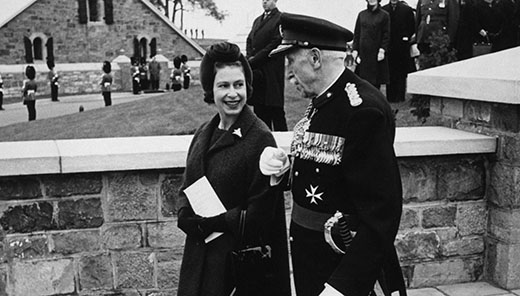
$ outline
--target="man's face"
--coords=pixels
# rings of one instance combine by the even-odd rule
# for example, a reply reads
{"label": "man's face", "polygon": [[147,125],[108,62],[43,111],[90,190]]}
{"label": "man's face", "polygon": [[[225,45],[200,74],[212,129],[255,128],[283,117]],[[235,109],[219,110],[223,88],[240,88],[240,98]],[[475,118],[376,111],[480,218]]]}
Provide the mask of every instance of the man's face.
{"label": "man's face", "polygon": [[367,0],[367,2],[369,5],[374,6],[378,4],[378,0]]}
{"label": "man's face", "polygon": [[276,4],[277,0],[262,0],[262,5],[264,10],[266,11],[270,11],[275,8],[276,8]]}
{"label": "man's face", "polygon": [[305,98],[311,98],[317,95],[316,91],[313,87],[314,83],[318,77],[317,76],[312,63],[312,58],[309,54],[309,51],[305,49],[298,49],[292,50],[286,55],[286,76],[290,83],[294,85],[299,93]]}

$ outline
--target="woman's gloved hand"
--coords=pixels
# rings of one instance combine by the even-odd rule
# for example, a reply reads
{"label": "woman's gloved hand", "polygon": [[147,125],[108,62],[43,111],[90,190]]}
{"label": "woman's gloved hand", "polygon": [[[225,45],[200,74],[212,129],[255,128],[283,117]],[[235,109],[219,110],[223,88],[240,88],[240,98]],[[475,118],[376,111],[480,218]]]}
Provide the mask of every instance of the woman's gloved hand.
{"label": "woman's gloved hand", "polygon": [[184,207],[179,210],[178,215],[178,227],[189,236],[195,237],[199,239],[205,239],[204,232],[202,227],[202,223],[205,218],[195,214],[192,209],[187,207]]}

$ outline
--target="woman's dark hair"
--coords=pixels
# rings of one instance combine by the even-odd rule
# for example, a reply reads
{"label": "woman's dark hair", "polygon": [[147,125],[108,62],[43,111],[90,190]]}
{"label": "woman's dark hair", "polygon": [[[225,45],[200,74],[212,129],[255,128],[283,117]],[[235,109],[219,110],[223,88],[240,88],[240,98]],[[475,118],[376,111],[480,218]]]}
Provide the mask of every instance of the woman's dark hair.
{"label": "woman's dark hair", "polygon": [[174,67],[176,68],[180,68],[182,61],[181,62],[181,57],[177,56],[176,56],[173,61]]}
{"label": "woman's dark hair", "polygon": [[102,69],[106,74],[107,72],[107,74],[111,72],[111,65],[109,61],[104,61],[103,64]]}
{"label": "woman's dark hair", "polygon": [[25,70],[25,74],[27,78],[31,80],[35,79],[36,74],[36,70],[35,69],[32,65],[28,65]]}
{"label": "woman's dark hair", "polygon": [[243,70],[246,82],[247,96],[250,97],[252,93],[252,70],[247,60],[241,52],[239,47],[235,44],[227,42],[215,43],[208,49],[201,62],[200,67],[200,79],[204,94],[204,101],[208,103],[214,103],[213,85],[216,72],[216,70],[226,66],[241,66]]}
{"label": "woman's dark hair", "polygon": [[181,54],[181,60],[184,64],[185,63],[188,61],[188,57],[187,56],[183,54],[182,56]]}

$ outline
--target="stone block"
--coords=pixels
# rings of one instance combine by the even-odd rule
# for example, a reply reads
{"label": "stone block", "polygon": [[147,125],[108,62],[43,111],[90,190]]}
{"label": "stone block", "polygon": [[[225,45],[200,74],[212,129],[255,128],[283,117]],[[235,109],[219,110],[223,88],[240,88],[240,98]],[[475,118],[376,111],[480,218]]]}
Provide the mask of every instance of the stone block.
{"label": "stone block", "polygon": [[163,217],[173,217],[176,213],[175,205],[176,207],[175,201],[177,197],[178,191],[181,185],[182,179],[182,174],[177,174],[175,175],[168,175],[162,180],[161,187],[161,212]]}
{"label": "stone block", "polygon": [[484,240],[482,236],[475,236],[471,237],[464,237],[460,239],[450,241],[443,243],[441,249],[442,255],[447,257],[458,256],[475,255],[483,253],[485,248]]}
{"label": "stone block", "polygon": [[31,204],[11,206],[2,213],[0,217],[0,224],[7,233],[25,233],[37,231],[56,229],[56,226],[53,221],[53,205],[48,202],[39,202]]}
{"label": "stone block", "polygon": [[[491,104],[487,102],[475,101],[469,101],[465,101],[463,113],[464,111],[464,119],[476,124],[488,124],[491,120]],[[461,102],[461,100],[457,100]]]}
{"label": "stone block", "polygon": [[94,228],[101,226],[104,222],[103,212],[101,200],[98,198],[90,198],[86,199],[68,200],[58,202],[58,227],[61,229],[71,229]]}
{"label": "stone block", "polygon": [[40,295],[49,295],[73,293],[75,290],[74,272],[73,261],[69,259],[60,259],[60,260],[29,262],[13,262],[9,285],[11,291],[10,295],[15,296]]}
{"label": "stone block", "polygon": [[157,268],[157,283],[159,289],[172,289],[177,287],[178,285],[181,262],[179,261],[173,261],[171,262],[164,262],[158,263]]}
{"label": "stone block", "polygon": [[457,208],[456,206],[433,206],[423,210],[422,226],[425,228],[446,227],[450,227],[455,226],[455,220],[456,216]]}
{"label": "stone block", "polygon": [[506,160],[516,164],[520,162],[520,135],[517,134],[513,136],[510,136],[506,134],[507,135],[499,135],[500,138],[502,157]]}
{"label": "stone block", "polygon": [[442,99],[442,114],[446,116],[457,118],[462,118],[464,115],[464,105],[462,100],[444,97]]}
{"label": "stone block", "polygon": [[0,269],[0,296],[8,296],[7,292],[8,280],[7,278],[8,274],[7,267],[1,266]]}
{"label": "stone block", "polygon": [[439,257],[440,253],[440,240],[438,236],[435,232],[420,232],[409,232],[404,234],[400,234],[396,237],[395,246],[401,260],[416,260],[433,259]]}
{"label": "stone block", "polygon": [[103,186],[102,183],[101,175],[97,174],[63,174],[61,175],[53,175],[43,179],[46,195],[50,197],[59,197],[79,195],[85,195],[100,194]]}
{"label": "stone block", "polygon": [[179,261],[179,263],[182,259],[184,249],[182,248],[180,249],[166,249],[158,250],[156,254],[156,258],[157,262]]}
{"label": "stone block", "polygon": [[478,257],[473,258],[458,259],[454,259],[437,262],[422,262],[415,265],[413,272],[413,277],[410,283],[410,288],[430,287],[432,286],[452,284],[473,281],[480,278],[482,273],[483,265],[482,259]]}
{"label": "stone block", "polygon": [[89,256],[81,257],[79,260],[79,281],[81,290],[98,289],[102,288],[109,289],[113,288],[113,275],[111,261],[110,257],[107,255],[102,254],[102,255]]}
{"label": "stone block", "polygon": [[82,231],[70,232],[56,233],[52,235],[52,247],[51,251],[55,253],[66,255],[75,254],[85,252],[92,252],[99,251],[101,246],[101,237],[98,230],[94,230],[90,231]]}
{"label": "stone block", "polygon": [[148,245],[153,248],[183,248],[184,245],[185,235],[177,226],[177,220],[165,222],[149,224],[147,225],[148,229]]}
{"label": "stone block", "polygon": [[520,195],[518,194],[520,191],[520,167],[513,166],[498,162],[490,165],[490,180],[488,188],[488,192],[489,201],[501,207],[507,208],[511,208],[520,206]]}
{"label": "stone block", "polygon": [[128,174],[122,173],[109,176],[108,181],[109,182],[107,196],[107,209],[108,213],[107,218],[108,221],[124,221],[157,219],[158,215],[157,194],[157,189],[153,186],[145,186],[139,182],[139,175],[130,173]]}
{"label": "stone block", "polygon": [[492,105],[488,103],[490,105],[491,113],[491,126],[499,131],[503,131],[517,133],[520,131],[520,106],[514,104],[510,104],[496,103]]}
{"label": "stone block", "polygon": [[482,158],[467,158],[457,161],[451,161],[444,163],[439,167],[438,190],[438,195],[449,200],[466,200],[481,199],[484,197],[485,187],[485,177],[484,162]]}
{"label": "stone block", "polygon": [[500,240],[505,243],[520,244],[520,209],[511,210],[507,209],[503,209],[491,207],[489,211],[489,220],[488,227],[489,235]]}
{"label": "stone block", "polygon": [[142,232],[140,226],[136,224],[126,224],[124,225],[112,225],[106,228],[102,233],[103,241],[104,248],[109,249],[133,249],[138,248],[142,246]]}
{"label": "stone block", "polygon": [[419,214],[417,209],[411,208],[404,208],[401,216],[400,227],[399,225],[399,230],[403,230],[415,228],[419,226]]}
{"label": "stone block", "polygon": [[443,108],[443,99],[440,97],[431,97],[430,100],[430,113],[433,114],[439,115],[442,114]]}
{"label": "stone block", "polygon": [[520,244],[509,244],[494,240],[489,240],[487,247],[487,274],[486,276],[499,286],[508,289],[520,289]]}
{"label": "stone block", "polygon": [[27,177],[28,178],[23,177],[21,178],[0,178],[0,200],[12,200],[31,199],[42,198],[42,192],[39,180],[33,178]]}
{"label": "stone block", "polygon": [[153,280],[153,273],[155,258],[154,253],[136,253],[122,252],[122,253],[113,253],[116,279],[115,280],[115,288],[123,288],[146,289],[154,287]]}
{"label": "stone block", "polygon": [[10,259],[15,258],[22,259],[26,259],[41,258],[47,256],[49,252],[47,235],[33,235],[35,236],[19,237],[12,237],[7,239],[6,250],[8,255]]}
{"label": "stone block", "polygon": [[473,235],[484,234],[486,230],[487,217],[488,211],[485,202],[477,202],[475,203],[467,203],[459,204],[457,208],[456,224],[460,235],[463,236]]}
{"label": "stone block", "polygon": [[154,171],[144,171],[139,174],[139,182],[145,186],[153,186],[158,184],[159,180],[159,173],[158,173]]}
{"label": "stone block", "polygon": [[431,163],[422,159],[413,159],[415,160],[410,160],[399,162],[400,172],[402,180],[403,198],[405,202],[416,202],[433,201],[438,199],[436,194],[437,188],[437,176],[435,168]]}

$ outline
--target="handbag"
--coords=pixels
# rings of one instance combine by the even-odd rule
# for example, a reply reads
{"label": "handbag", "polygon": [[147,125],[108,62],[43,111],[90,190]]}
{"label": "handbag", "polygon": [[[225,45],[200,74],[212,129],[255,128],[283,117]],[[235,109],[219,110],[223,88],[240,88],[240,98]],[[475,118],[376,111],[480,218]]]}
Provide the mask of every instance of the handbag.
{"label": "handbag", "polygon": [[251,245],[245,243],[245,238],[246,216],[247,210],[241,210],[239,224],[239,229],[238,248],[230,252],[232,273],[235,280],[236,288],[232,295],[262,295],[262,289],[268,286],[271,279],[274,279],[274,272],[271,249],[270,245],[261,243],[261,238],[259,244]]}
{"label": "handbag", "polygon": [[492,44],[489,41],[489,39],[486,35],[486,42],[484,42],[474,43],[472,47],[472,55],[473,57],[490,53],[492,48]]}

